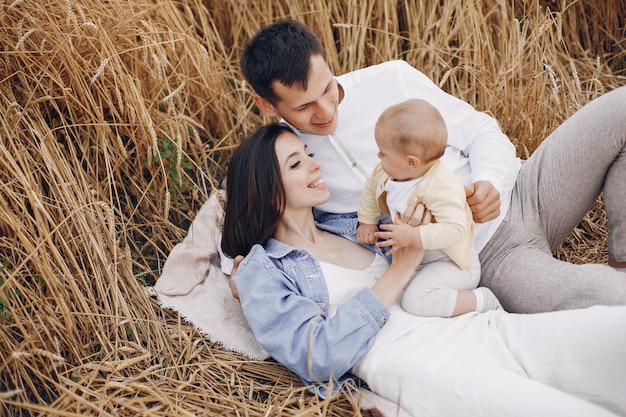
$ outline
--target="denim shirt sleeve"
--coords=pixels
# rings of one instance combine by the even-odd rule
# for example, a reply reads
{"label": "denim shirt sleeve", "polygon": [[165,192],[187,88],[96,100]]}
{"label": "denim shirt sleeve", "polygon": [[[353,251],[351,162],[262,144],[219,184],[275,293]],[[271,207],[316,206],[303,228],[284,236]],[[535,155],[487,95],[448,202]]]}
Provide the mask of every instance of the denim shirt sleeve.
{"label": "denim shirt sleeve", "polygon": [[257,340],[273,358],[297,374],[305,384],[317,383],[322,385],[329,381],[337,381],[367,352],[373,343],[374,338],[389,316],[389,310],[371,289],[365,288],[339,307],[333,317],[327,316],[328,295],[325,282],[318,263],[308,252],[295,249],[281,258],[271,259],[262,246],[256,245],[240,265],[233,278],[237,288],[244,314]]}

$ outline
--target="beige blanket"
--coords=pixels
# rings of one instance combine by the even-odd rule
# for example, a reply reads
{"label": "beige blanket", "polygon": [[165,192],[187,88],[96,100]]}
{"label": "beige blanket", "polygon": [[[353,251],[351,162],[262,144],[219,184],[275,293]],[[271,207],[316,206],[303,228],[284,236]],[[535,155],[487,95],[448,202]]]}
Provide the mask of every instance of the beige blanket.
{"label": "beige blanket", "polygon": [[218,343],[228,349],[242,354],[251,359],[263,360],[270,356],[256,341],[248,325],[238,301],[232,297],[228,283],[228,277],[221,270],[217,248],[221,235],[219,225],[222,219],[223,209],[215,192],[198,212],[192,223],[184,240],[173,248],[166,261],[161,274],[154,287],[162,306],[174,310],[204,333],[210,341]]}
{"label": "beige blanket", "polygon": [[[224,201],[225,193],[220,190],[220,195],[213,193],[197,214],[192,223],[184,240],[173,248],[166,261],[161,274],[154,287],[161,306],[176,311],[185,319],[192,324],[211,341],[219,344],[225,348],[243,355],[253,360],[263,360],[269,358],[268,353],[258,344],[251,331],[243,314],[240,304],[231,295],[227,276],[222,272],[217,248],[221,238],[221,224],[223,209],[220,201]],[[365,389],[361,389],[361,408],[366,409],[376,408],[386,416],[403,416],[407,415],[394,404]]]}

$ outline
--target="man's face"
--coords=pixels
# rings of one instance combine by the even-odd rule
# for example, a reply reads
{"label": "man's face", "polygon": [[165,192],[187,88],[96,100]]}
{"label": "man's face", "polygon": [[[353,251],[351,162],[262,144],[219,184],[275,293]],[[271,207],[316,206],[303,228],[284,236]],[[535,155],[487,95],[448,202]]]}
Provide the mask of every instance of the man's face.
{"label": "man's face", "polygon": [[283,118],[294,127],[307,133],[319,135],[327,135],[332,133],[336,130],[338,119],[339,88],[323,57],[319,55],[312,55],[311,60],[311,71],[309,75],[307,89],[302,91],[297,85],[288,87],[279,82],[273,82],[273,89],[279,100],[276,104],[272,104],[257,96],[257,104],[266,114]]}

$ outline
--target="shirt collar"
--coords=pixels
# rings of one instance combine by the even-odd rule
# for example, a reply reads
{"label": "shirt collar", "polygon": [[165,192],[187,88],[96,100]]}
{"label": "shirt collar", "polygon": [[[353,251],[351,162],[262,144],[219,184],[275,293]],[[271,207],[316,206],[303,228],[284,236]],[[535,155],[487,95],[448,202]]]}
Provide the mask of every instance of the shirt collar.
{"label": "shirt collar", "polygon": [[275,259],[279,259],[284,257],[288,254],[292,252],[297,251],[298,249],[290,246],[271,237],[265,245],[265,250],[268,256]]}

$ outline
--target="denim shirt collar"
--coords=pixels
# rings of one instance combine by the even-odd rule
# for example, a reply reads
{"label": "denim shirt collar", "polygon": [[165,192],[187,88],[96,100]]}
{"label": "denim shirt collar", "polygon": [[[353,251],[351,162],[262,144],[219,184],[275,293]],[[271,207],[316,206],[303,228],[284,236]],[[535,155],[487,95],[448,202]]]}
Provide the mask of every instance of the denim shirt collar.
{"label": "denim shirt collar", "polygon": [[266,253],[270,258],[275,259],[280,259],[292,252],[299,251],[299,249],[290,246],[284,243],[273,238],[270,238],[264,246]]}

